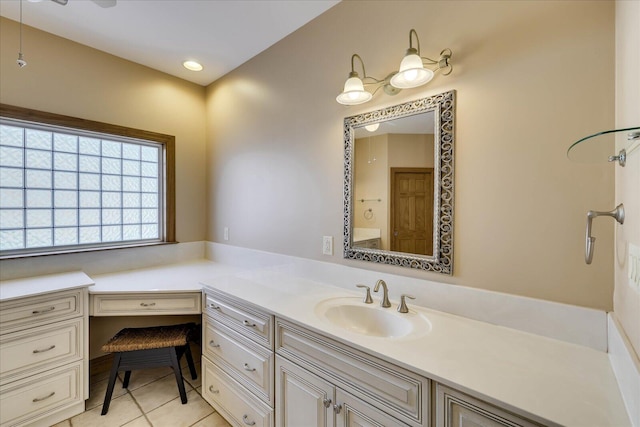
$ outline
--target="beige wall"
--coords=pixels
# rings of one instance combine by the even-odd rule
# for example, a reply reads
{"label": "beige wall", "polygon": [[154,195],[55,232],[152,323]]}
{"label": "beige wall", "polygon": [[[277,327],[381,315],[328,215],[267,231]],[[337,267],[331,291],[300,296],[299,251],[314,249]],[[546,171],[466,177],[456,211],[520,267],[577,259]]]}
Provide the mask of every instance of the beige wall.
{"label": "beige wall", "polygon": [[[630,153],[625,167],[616,166],[616,203],[624,203],[626,213],[625,224],[616,228],[616,256],[614,260],[615,274],[614,310],[616,316],[621,323],[636,352],[636,361],[640,352],[640,291],[630,287],[627,273],[629,268],[628,257],[628,244],[640,245],[640,148],[634,151]],[[640,20],[640,1],[616,1],[616,128],[625,128],[640,125],[640,29],[637,24]],[[620,134],[617,141],[619,149],[626,141],[626,134]]]}
{"label": "beige wall", "polygon": [[176,226],[177,240],[183,242],[203,240],[205,235],[205,204],[202,197],[205,192],[205,139],[204,88],[76,43],[24,26],[23,51],[28,65],[21,69],[16,64],[19,28],[16,22],[1,17],[0,26],[0,102],[17,106],[172,135],[176,136],[176,163],[177,213]]}
{"label": "beige wall", "polygon": [[434,167],[434,138],[433,134],[389,134],[389,167]]}
{"label": "beige wall", "polygon": [[[614,4],[608,1],[392,1],[345,1],[207,88],[208,240],[480,288],[603,309],[612,309],[613,271],[613,224],[604,220],[593,225],[598,245],[592,266],[583,263],[585,215],[589,209],[611,209],[614,204],[614,170],[610,164],[579,164],[566,159],[567,146],[585,135],[614,126]],[[343,117],[453,89],[457,91],[456,123],[454,273],[452,277],[343,259],[340,243],[333,257],[321,256],[322,235],[333,235],[338,243],[343,237]],[[351,53],[360,53],[370,74],[381,78],[397,67],[406,49],[411,27],[420,35],[423,56],[435,56],[446,46],[453,50],[454,71],[449,77],[437,76],[429,85],[391,97],[378,93],[369,104],[349,108],[334,101],[348,75]],[[222,241],[223,227],[230,228],[230,242]]]}

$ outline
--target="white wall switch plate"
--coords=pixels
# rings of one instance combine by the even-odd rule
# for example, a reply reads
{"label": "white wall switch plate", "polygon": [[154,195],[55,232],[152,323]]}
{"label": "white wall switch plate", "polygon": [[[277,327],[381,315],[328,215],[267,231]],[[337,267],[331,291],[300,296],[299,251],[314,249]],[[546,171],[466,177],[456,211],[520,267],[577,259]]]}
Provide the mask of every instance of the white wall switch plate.
{"label": "white wall switch plate", "polygon": [[333,236],[323,236],[323,242],[322,251],[323,255],[328,255],[332,256],[333,254]]}

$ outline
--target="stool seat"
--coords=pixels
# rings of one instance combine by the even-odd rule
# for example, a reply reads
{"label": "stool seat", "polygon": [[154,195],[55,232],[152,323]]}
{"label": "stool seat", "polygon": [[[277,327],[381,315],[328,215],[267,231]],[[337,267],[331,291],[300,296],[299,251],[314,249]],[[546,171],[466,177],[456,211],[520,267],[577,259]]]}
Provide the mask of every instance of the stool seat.
{"label": "stool seat", "polygon": [[196,324],[190,323],[186,324],[137,328],[125,328],[120,331],[105,344],[101,347],[103,352],[108,353],[151,349],[183,346],[187,344]]}
{"label": "stool seat", "polygon": [[114,353],[114,359],[111,370],[101,415],[107,415],[118,371],[125,371],[123,383],[123,388],[128,387],[132,370],[168,366],[173,369],[182,403],[187,403],[187,399],[179,359],[185,355],[192,378],[196,379],[197,375],[190,348],[189,342],[195,331],[195,322],[177,325],[148,327],[142,328],[124,328],[102,346],[102,351]]}

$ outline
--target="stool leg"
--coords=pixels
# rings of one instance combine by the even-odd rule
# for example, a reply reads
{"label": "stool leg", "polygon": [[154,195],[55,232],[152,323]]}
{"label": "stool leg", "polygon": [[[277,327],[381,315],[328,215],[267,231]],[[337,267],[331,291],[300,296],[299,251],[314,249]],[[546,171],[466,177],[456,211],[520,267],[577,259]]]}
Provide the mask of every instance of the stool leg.
{"label": "stool leg", "polygon": [[128,387],[131,375],[131,371],[126,371],[125,374],[123,384],[123,388],[127,388]]}
{"label": "stool leg", "polygon": [[113,362],[109,378],[108,386],[106,392],[102,410],[101,415],[106,415],[108,411],[115,383],[120,362],[121,358],[121,353],[115,353]]}
{"label": "stool leg", "polygon": [[185,352],[185,356],[188,364],[192,379],[195,380],[197,379],[197,374],[191,352],[189,343],[186,344]]}
{"label": "stool leg", "polygon": [[167,349],[170,353],[171,363],[175,376],[181,399],[182,404],[186,404],[187,400],[186,393],[182,376],[182,373],[178,358],[177,351],[177,347]]}

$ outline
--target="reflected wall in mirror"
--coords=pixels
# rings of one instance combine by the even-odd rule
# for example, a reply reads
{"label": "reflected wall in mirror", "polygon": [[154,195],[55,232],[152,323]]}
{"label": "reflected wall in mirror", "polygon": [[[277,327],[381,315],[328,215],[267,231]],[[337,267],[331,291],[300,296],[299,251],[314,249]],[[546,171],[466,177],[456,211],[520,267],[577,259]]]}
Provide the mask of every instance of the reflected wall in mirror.
{"label": "reflected wall in mirror", "polygon": [[344,228],[344,258],[403,266],[452,275],[453,246],[453,162],[455,90],[438,95],[346,118],[344,125],[345,161],[344,186],[345,197]]}

